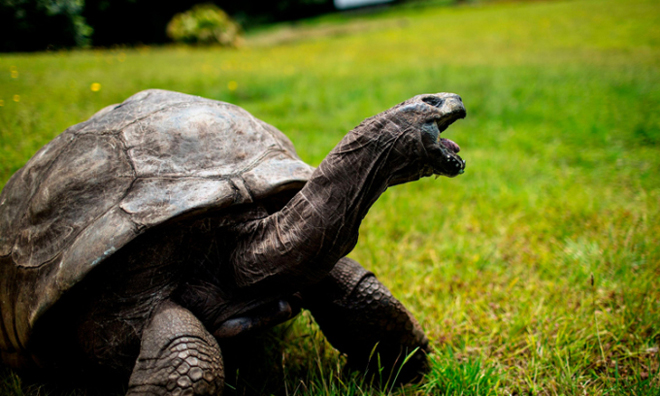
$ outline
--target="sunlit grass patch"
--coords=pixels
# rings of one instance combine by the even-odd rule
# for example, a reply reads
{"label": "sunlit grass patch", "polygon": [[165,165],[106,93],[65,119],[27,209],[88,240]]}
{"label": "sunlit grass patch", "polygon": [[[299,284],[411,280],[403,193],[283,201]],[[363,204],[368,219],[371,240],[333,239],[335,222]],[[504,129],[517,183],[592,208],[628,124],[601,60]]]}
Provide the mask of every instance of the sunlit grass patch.
{"label": "sunlit grass patch", "polygon": [[439,350],[435,352],[435,357],[432,361],[431,369],[422,388],[424,393],[435,395],[461,395],[470,396],[495,395],[499,393],[500,374],[496,367],[489,366],[484,366],[479,358],[459,358],[449,347],[443,351]]}

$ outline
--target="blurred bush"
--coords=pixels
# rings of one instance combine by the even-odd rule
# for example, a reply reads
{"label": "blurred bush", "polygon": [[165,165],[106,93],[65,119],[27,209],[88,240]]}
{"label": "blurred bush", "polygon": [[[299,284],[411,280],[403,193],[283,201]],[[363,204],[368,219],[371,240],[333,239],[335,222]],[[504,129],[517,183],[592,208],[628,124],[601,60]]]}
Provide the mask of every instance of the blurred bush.
{"label": "blurred bush", "polygon": [[[225,11],[246,30],[259,26],[275,22],[296,20],[335,11],[333,0],[248,0],[238,2],[234,0],[36,0],[0,0],[0,52],[19,51],[30,51],[71,47],[128,45],[151,44],[160,44],[169,41],[166,28],[173,15],[184,12],[197,4],[211,3]],[[461,0],[395,0],[391,3],[410,1],[422,3],[427,2],[439,2],[445,4]]]}
{"label": "blurred bush", "polygon": [[0,51],[4,52],[17,51],[30,51],[71,47],[84,47],[90,43],[91,27],[87,25],[83,16],[84,0],[0,0]]}
{"label": "blurred bush", "polygon": [[221,9],[213,4],[200,4],[185,12],[176,14],[168,24],[166,29],[168,37],[177,42],[181,42],[189,44],[201,44],[205,45],[216,44],[229,47],[236,47],[240,39],[240,26],[234,21]]}
{"label": "blurred bush", "polygon": [[166,26],[175,14],[183,12],[197,4],[212,3],[226,12],[245,29],[249,29],[261,25],[284,20],[294,20],[333,11],[333,0],[249,0],[243,1],[225,0],[86,0],[83,15],[89,25],[93,27],[92,44],[96,46],[110,46],[118,44],[151,44],[166,43],[169,39],[166,33]]}

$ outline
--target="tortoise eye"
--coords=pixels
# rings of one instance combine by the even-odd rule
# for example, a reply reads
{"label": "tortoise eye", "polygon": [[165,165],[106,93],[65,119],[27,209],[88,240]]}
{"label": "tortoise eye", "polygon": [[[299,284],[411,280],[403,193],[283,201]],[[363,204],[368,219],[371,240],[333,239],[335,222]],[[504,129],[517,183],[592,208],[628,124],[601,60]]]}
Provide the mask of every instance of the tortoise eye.
{"label": "tortoise eye", "polygon": [[443,98],[439,98],[434,96],[430,96],[422,99],[422,101],[430,105],[435,107],[440,108],[444,102]]}

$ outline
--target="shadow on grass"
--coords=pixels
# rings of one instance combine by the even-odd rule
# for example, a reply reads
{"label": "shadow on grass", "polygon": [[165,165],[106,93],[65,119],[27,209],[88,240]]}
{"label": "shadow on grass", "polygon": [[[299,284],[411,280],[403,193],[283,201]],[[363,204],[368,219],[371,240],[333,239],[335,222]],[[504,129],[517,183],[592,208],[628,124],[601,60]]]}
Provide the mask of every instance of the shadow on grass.
{"label": "shadow on grass", "polygon": [[126,394],[126,388],[122,381],[118,381],[113,378],[102,380],[92,377],[81,378],[80,381],[63,380],[54,376],[50,377],[33,377],[27,374],[20,374],[3,365],[0,364],[0,396],[121,396]]}
{"label": "shadow on grass", "polygon": [[[229,363],[226,368],[227,380],[225,395],[344,395],[348,396],[367,395],[448,395],[483,396],[497,394],[502,375],[496,367],[482,364],[480,359],[459,357],[448,347],[444,350],[437,350],[430,357],[431,370],[421,383],[404,385],[397,383],[397,373],[383,381],[377,379],[380,373],[364,373],[345,370],[342,357],[336,356],[328,357],[323,349],[328,347],[324,340],[315,337],[302,343],[312,342],[315,353],[295,357],[300,367],[289,367],[291,372],[287,373],[283,367],[282,338],[276,332],[224,346],[225,357]],[[119,387],[109,388],[98,384],[82,388],[55,382],[33,382],[27,377],[20,376],[4,366],[0,366],[0,396],[32,396],[41,395],[62,396],[123,395],[126,390]],[[652,395],[652,388],[641,383],[628,388],[622,384],[620,392],[613,390],[613,394]],[[301,376],[294,378],[290,375],[301,370],[307,371]]]}

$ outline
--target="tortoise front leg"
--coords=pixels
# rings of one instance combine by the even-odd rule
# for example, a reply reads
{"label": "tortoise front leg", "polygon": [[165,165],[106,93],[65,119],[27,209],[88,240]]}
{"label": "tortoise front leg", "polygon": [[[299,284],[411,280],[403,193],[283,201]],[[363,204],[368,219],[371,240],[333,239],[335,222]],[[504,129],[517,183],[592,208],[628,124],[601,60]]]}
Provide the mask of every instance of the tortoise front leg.
{"label": "tortoise front leg", "polygon": [[[411,382],[429,370],[426,354],[429,350],[428,340],[418,323],[412,315],[371,272],[367,271],[357,262],[348,258],[342,258],[325,279],[303,292],[303,307],[309,309],[329,342],[340,351],[348,355],[348,366],[354,369],[377,372],[379,365],[387,371],[383,376],[383,380],[392,379],[398,372],[397,382]],[[402,368],[400,363],[417,348],[419,348]]]}
{"label": "tortoise front leg", "polygon": [[144,331],[142,337],[140,353],[130,378],[127,396],[149,395],[221,395],[224,385],[224,373],[220,349],[216,340],[190,311],[170,301],[165,301],[155,312],[150,322]]}

